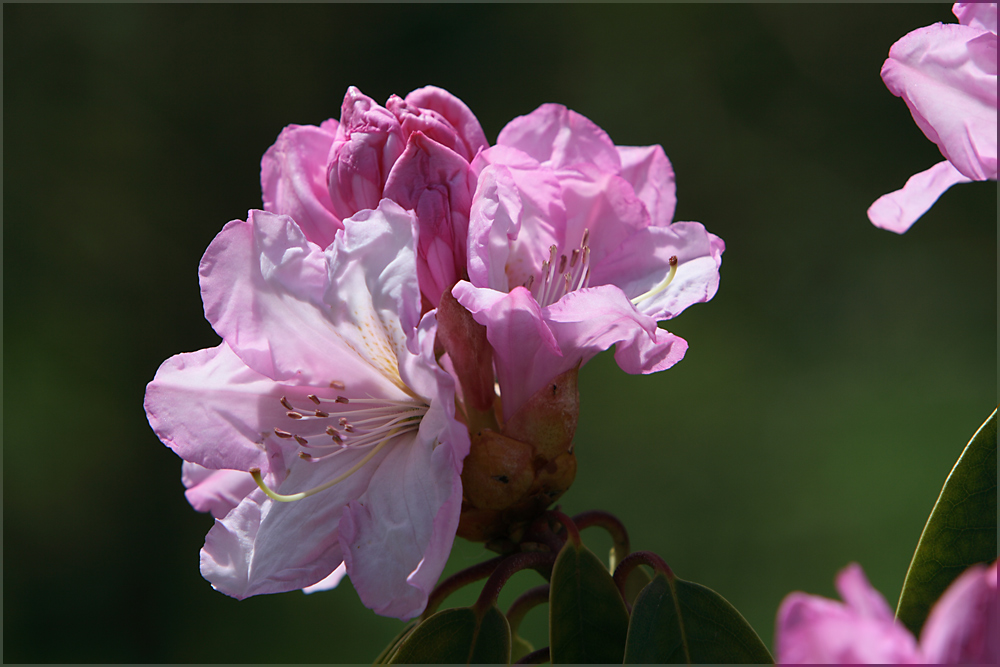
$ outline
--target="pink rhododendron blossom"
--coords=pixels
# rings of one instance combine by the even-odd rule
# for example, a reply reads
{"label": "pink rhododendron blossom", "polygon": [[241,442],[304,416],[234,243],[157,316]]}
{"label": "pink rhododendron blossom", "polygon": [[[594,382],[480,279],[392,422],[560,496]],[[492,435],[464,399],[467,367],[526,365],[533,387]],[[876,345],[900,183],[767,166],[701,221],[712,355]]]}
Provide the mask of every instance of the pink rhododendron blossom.
{"label": "pink rhododendron blossom", "polygon": [[471,207],[468,235],[468,281],[458,282],[452,293],[485,327],[494,350],[505,418],[509,416],[544,383],[614,345],[619,366],[628,373],[650,373],[668,368],[682,358],[688,344],[682,339],[658,327],[656,322],[674,317],[691,304],[711,300],[717,289],[724,242],[696,222],[672,222],[676,202],[673,170],[661,147],[616,147],[604,131],[585,117],[557,104],[545,104],[530,114],[513,120],[500,132],[497,145],[480,153],[471,163],[478,180]]}
{"label": "pink rhododendron blossom", "polygon": [[202,573],[216,589],[237,598],[298,589],[312,590],[333,587],[346,571],[364,603],[380,614],[408,618],[420,613],[448,558],[461,508],[461,463],[470,448],[466,427],[455,420],[454,380],[435,363],[433,348],[436,326],[434,312],[422,316],[416,261],[416,221],[412,213],[387,200],[342,221],[343,229],[325,249],[314,243],[291,217],[253,210],[246,221],[231,221],[208,247],[199,269],[206,316],[224,340],[218,347],[175,356],[165,361],[147,388],[145,406],[150,423],[162,441],[184,459],[184,481],[190,503],[217,516],[201,554]]}
{"label": "pink rhododendron blossom", "polygon": [[998,619],[997,562],[989,566],[976,564],[955,580],[934,606],[922,630],[919,644],[904,626],[898,623],[883,597],[871,587],[859,565],[853,563],[838,574],[836,585],[845,603],[797,592],[788,595],[782,603],[777,616],[775,644],[775,656],[778,664],[863,664],[974,663],[995,664],[1000,657]]}
{"label": "pink rhododendron blossom", "polygon": [[416,262],[423,292],[430,307],[436,306],[443,291],[465,275],[465,247],[470,203],[474,182],[470,182],[469,162],[488,145],[479,122],[465,104],[445,90],[430,86],[411,91],[405,98],[391,96],[384,107],[351,86],[342,105],[340,122],[331,119],[318,126],[287,126],[262,160],[262,187],[265,210],[295,218],[309,240],[324,248],[331,242],[343,219],[376,206],[385,197],[416,213],[420,229]]}
{"label": "pink rhododendron blossom", "polygon": [[938,146],[946,160],[910,178],[902,189],[879,198],[868,210],[869,218],[876,226],[899,233],[905,232],[937,199],[943,192],[956,183],[997,179],[997,3],[958,3],[952,8],[960,24],[934,24],[909,33],[893,45],[881,71],[882,78],[892,93],[904,99],[916,123],[928,138]]}

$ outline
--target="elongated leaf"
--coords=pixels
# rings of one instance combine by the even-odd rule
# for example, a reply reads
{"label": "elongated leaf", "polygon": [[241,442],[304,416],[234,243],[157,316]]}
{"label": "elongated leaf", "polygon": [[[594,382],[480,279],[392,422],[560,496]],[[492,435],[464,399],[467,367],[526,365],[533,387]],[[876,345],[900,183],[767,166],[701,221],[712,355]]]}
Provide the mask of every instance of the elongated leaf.
{"label": "elongated leaf", "polygon": [[510,661],[511,642],[509,626],[505,617],[494,605],[489,608],[480,619],[473,608],[454,608],[438,612],[419,625],[403,640],[389,664],[443,663],[448,664],[506,664]]}
{"label": "elongated leaf", "polygon": [[607,568],[592,552],[582,545],[575,546],[571,539],[565,545],[554,564],[550,581],[549,625],[551,664],[621,663],[623,657],[628,625],[628,612]]}
{"label": "elongated leaf", "polygon": [[406,624],[402,630],[382,651],[374,661],[372,665],[387,664],[395,653],[397,648],[408,635],[418,624],[418,620],[412,620]]}
{"label": "elongated leaf", "polygon": [[955,578],[971,565],[981,562],[992,562],[997,556],[997,414],[995,410],[968,443],[948,477],[923,530],[907,573],[895,615],[917,637],[932,606]]}
{"label": "elongated leaf", "polygon": [[773,663],[773,659],[756,633],[737,610],[719,594],[701,585],[675,578],[671,579],[659,572],[639,595],[633,607],[624,659],[625,664],[654,663]]}

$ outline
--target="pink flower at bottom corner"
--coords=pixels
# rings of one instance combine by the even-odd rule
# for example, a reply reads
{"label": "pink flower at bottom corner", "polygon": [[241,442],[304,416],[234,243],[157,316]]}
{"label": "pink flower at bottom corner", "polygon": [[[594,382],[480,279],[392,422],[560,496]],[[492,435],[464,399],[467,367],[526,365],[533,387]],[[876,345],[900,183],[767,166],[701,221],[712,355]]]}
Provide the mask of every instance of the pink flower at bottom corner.
{"label": "pink flower at bottom corner", "polygon": [[971,567],[955,580],[934,606],[922,631],[919,643],[907,629],[897,621],[885,600],[869,583],[860,565],[853,563],[837,574],[836,585],[844,603],[799,592],[790,593],[782,602],[777,615],[774,649],[777,664],[962,664],[975,663],[996,664],[998,657],[998,623],[997,562],[989,566],[982,564]]}
{"label": "pink flower at bottom corner", "polygon": [[902,189],[882,196],[868,209],[868,217],[875,226],[898,233],[906,232],[948,188],[957,183],[997,179],[997,3],[956,3],[952,10],[961,23],[955,24],[938,23],[911,31],[893,45],[880,73],[891,93],[904,99],[915,122],[925,135],[938,146],[945,160],[911,177]]}

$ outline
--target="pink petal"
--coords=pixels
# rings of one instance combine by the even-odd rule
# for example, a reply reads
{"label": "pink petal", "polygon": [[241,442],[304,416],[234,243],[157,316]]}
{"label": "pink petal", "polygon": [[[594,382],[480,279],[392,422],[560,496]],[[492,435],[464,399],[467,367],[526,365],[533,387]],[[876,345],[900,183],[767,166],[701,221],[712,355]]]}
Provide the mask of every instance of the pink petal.
{"label": "pink petal", "polygon": [[792,593],[785,598],[778,611],[775,638],[775,656],[777,664],[913,664],[922,662],[913,638],[905,628],[893,620],[891,612],[882,597],[871,588],[859,567],[853,564],[838,575],[838,587],[848,598],[847,606],[832,600],[803,593]]}
{"label": "pink petal", "polygon": [[909,178],[902,189],[882,196],[868,208],[868,218],[877,227],[898,233],[903,233],[930,208],[943,193],[954,184],[972,181],[954,167],[949,161],[945,160],[924,171],[920,172]]}
{"label": "pink petal", "polygon": [[291,125],[282,130],[276,142],[266,152],[261,161],[261,180],[264,210],[281,215],[287,215],[295,219],[308,239],[322,248],[331,243],[337,230],[343,228],[339,218],[334,214],[326,177],[328,155],[336,133],[338,121],[331,119],[318,126]]}
{"label": "pink petal", "polygon": [[666,226],[672,222],[676,204],[675,172],[660,145],[640,147],[616,146],[621,160],[621,176],[632,185],[638,198],[645,204],[650,216],[651,224],[655,226]]}
{"label": "pink petal", "polygon": [[899,625],[882,623],[855,615],[835,601],[802,593],[791,593],[782,603],[778,612],[774,647],[776,664],[919,664],[921,660],[912,637]]}
{"label": "pink petal", "polygon": [[250,493],[258,488],[251,475],[245,471],[233,470],[211,470],[185,460],[182,465],[182,482],[186,488],[185,496],[194,509],[201,512],[210,512],[214,518],[222,518],[238,505]]}
{"label": "pink petal", "polygon": [[144,406],[151,426],[161,440],[184,459],[213,470],[223,469],[246,470],[256,466],[264,470],[284,471],[282,446],[273,435],[272,429],[287,420],[279,398],[294,389],[278,384],[251,369],[224,343],[218,347],[174,356],[165,361],[147,387]]}
{"label": "pink petal", "polygon": [[971,2],[967,3],[956,3],[953,7],[953,12],[959,20],[961,24],[989,31],[995,34],[997,33],[997,3]]}
{"label": "pink petal", "polygon": [[406,149],[389,174],[384,191],[385,197],[394,201],[404,208],[415,211],[419,226],[417,273],[422,292],[435,308],[442,292],[466,275],[466,249],[472,193],[471,189],[469,165],[460,155],[417,132],[409,137]]}
{"label": "pink petal", "polygon": [[578,362],[585,363],[596,354],[615,345],[615,358],[622,370],[632,374],[646,374],[667,369],[682,359],[688,346],[684,340],[657,327],[655,320],[637,311],[619,288],[607,285],[578,290],[565,295],[559,301],[543,310],[543,317],[563,353],[564,365],[559,372],[567,371]]}
{"label": "pink petal", "polygon": [[505,292],[509,289],[507,267],[511,243],[516,240],[521,229],[522,207],[521,201],[509,169],[505,167],[488,165],[481,173],[471,206],[468,245],[468,270],[470,282],[474,285]]}
{"label": "pink petal", "polygon": [[565,359],[555,338],[543,319],[542,310],[525,287],[515,287],[508,295],[486,288],[477,288],[464,281],[457,284],[452,292],[458,301],[472,313],[477,322],[487,327],[487,337],[493,349],[497,375],[503,401],[504,419],[509,418],[524,402],[550,379],[576,365],[578,359]]}
{"label": "pink petal", "polygon": [[953,24],[935,24],[911,32],[894,44],[881,72],[884,81],[893,94],[903,97],[917,124],[927,137],[939,147],[942,153],[962,174],[973,180],[997,179],[997,34],[965,25]]}
{"label": "pink petal", "polygon": [[421,311],[415,248],[417,229],[413,214],[386,198],[376,209],[360,212],[345,222],[345,231],[328,250],[330,284],[324,298],[327,315],[340,340],[367,364],[368,368],[378,369],[393,382],[397,382],[399,360],[409,356],[407,340],[420,324]]}
{"label": "pink petal", "polygon": [[497,139],[497,144],[516,148],[526,153],[546,167],[557,169],[583,163],[593,164],[601,170],[617,174],[621,167],[620,159],[613,143],[603,130],[587,118],[559,104],[544,104],[528,115],[515,118],[504,127]]}
{"label": "pink petal", "polygon": [[849,609],[860,617],[890,623],[894,622],[894,614],[882,595],[870,585],[860,565],[852,563],[838,573],[836,580],[836,588]]}
{"label": "pink petal", "polygon": [[346,567],[354,586],[365,605],[382,615],[408,619],[421,613],[426,605],[427,597],[443,571],[457,528],[461,504],[460,463],[449,445],[436,446],[433,440],[420,437],[404,446],[394,446],[379,466],[366,492],[350,505],[340,524]]}
{"label": "pink petal", "polygon": [[[506,292],[511,286],[523,285],[532,274],[538,279],[542,263],[548,259],[550,246],[563,244],[566,232],[566,208],[563,200],[562,187],[554,171],[541,165],[538,161],[518,149],[505,146],[495,146],[479,154],[471,167],[482,178],[488,165],[502,167],[510,178],[498,177],[495,194],[490,186],[489,198],[502,198],[509,206],[513,206],[515,201],[519,204],[519,214],[513,225],[505,229],[509,242],[506,256],[500,251],[499,238],[496,231],[490,231],[491,238],[497,238],[498,244],[493,251],[502,253],[489,260],[483,254],[482,237],[486,220],[478,221],[478,241],[470,238],[470,271],[475,260],[494,265],[505,274],[506,280],[501,282],[498,275],[495,283],[482,282],[482,277],[474,279],[470,272],[470,281],[481,287],[489,286]],[[480,196],[488,196],[485,188]]]}
{"label": "pink petal", "polygon": [[392,113],[352,86],[347,91],[342,107],[341,124],[330,150],[326,174],[333,210],[341,219],[349,217],[362,210],[375,208],[382,197],[382,191],[391,168],[403,151],[405,140],[397,119]]}
{"label": "pink petal", "polygon": [[638,298],[654,290],[669,274],[671,256],[678,260],[676,273],[665,289],[642,300],[635,306],[638,310],[658,321],[675,317],[690,305],[711,300],[717,291],[720,277],[721,256],[725,246],[721,239],[707,232],[701,223],[680,222],[664,227],[648,227],[636,232],[592,269],[591,284],[608,284],[617,286],[630,298]]}
{"label": "pink petal", "polygon": [[[346,505],[364,493],[379,465],[394,446],[390,445],[376,454],[369,462],[340,483],[313,496],[293,502],[272,501],[259,489],[250,494],[224,518],[217,521],[208,534],[201,555],[201,574],[220,592],[241,599],[254,595],[276,593],[305,588],[326,579],[344,559],[337,528]],[[276,488],[282,494],[301,492],[318,486],[349,470],[369,452],[365,449],[355,451],[349,448],[342,451],[334,458],[317,462],[307,462],[296,458],[291,463],[288,478]],[[394,445],[405,448],[407,443],[401,442]]]}
{"label": "pink petal", "polygon": [[650,225],[650,218],[645,205],[639,200],[630,183],[614,173],[602,171],[592,165],[580,165],[572,170],[564,170],[558,173],[567,215],[566,229],[561,250],[565,252],[579,247],[586,229],[589,233],[591,265],[598,264],[611,252],[620,246],[626,239]]}
{"label": "pink petal", "polygon": [[322,591],[330,590],[337,587],[342,579],[347,574],[346,569],[346,564],[342,562],[330,575],[315,584],[306,587],[302,589],[304,593],[309,594]]}
{"label": "pink petal", "polygon": [[[359,340],[363,332],[354,327],[337,330],[325,300],[329,281],[326,254],[308,241],[290,218],[253,210],[247,222],[236,221],[226,226],[209,247],[202,261],[200,272],[206,316],[234,352],[249,366],[262,375],[291,384],[315,387],[328,387],[331,381],[348,382],[356,391],[365,388],[374,396],[393,396],[395,384],[391,376],[379,372],[356,351],[344,341],[344,335],[354,332]],[[355,295],[355,301],[365,299],[366,293]]]}
{"label": "pink petal", "polygon": [[971,567],[955,580],[933,607],[921,634],[921,650],[928,663],[968,664],[996,664],[1000,658],[1000,617],[998,607],[997,562],[990,566],[978,565]]}
{"label": "pink petal", "polygon": [[403,100],[393,96],[386,105],[399,118],[405,137],[417,130],[459,154],[467,161],[471,161],[479,151],[489,146],[479,122],[471,111],[461,100],[445,90],[434,86],[428,86],[414,90]]}

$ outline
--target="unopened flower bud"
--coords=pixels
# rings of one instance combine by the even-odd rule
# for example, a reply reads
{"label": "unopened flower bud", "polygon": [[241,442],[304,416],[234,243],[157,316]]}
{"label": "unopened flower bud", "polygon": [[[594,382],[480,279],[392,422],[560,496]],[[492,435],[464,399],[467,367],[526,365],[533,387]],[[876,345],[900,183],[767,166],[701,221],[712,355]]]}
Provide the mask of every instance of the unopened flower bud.
{"label": "unopened flower bud", "polygon": [[575,368],[554,378],[525,402],[498,433],[485,429],[472,435],[470,453],[464,463],[462,475],[464,496],[458,535],[473,541],[487,541],[507,538],[517,543],[529,524],[569,488],[575,477],[577,465],[572,443],[579,411],[578,372]]}

